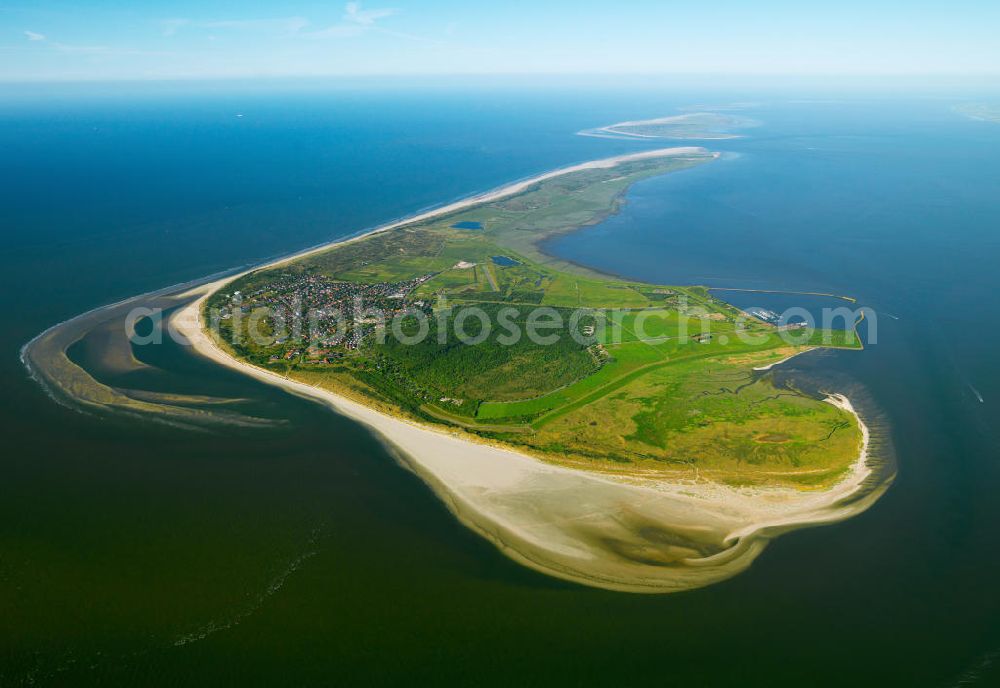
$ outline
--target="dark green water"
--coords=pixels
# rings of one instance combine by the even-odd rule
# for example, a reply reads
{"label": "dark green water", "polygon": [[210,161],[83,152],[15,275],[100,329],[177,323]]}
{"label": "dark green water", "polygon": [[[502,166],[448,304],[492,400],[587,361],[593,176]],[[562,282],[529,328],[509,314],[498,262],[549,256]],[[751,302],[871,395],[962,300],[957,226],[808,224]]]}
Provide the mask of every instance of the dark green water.
{"label": "dark green water", "polygon": [[[298,685],[456,683],[480,685],[649,683],[673,685],[996,685],[1000,653],[998,415],[1000,371],[995,363],[996,265],[1000,264],[1000,129],[954,117],[947,102],[775,103],[753,114],[764,122],[751,139],[714,146],[741,156],[636,187],[622,216],[557,242],[558,254],[638,278],[732,286],[848,292],[882,312],[875,344],[862,354],[826,354],[796,360],[794,369],[861,399],[891,438],[900,474],[894,486],[871,511],[840,525],[792,533],[775,541],[746,574],[712,588],[670,596],[632,596],[564,584],[519,567],[456,522],[417,479],[401,469],[367,433],[319,407],[198,360],[177,345],[136,349],[155,369],[104,382],[245,399],[238,410],[273,422],[261,427],[211,426],[198,432],[112,416],[86,416],[55,404],[28,378],[16,355],[24,342],[54,323],[106,302],[328,239],[416,209],[570,162],[635,150],[635,145],[570,136],[579,129],[666,113],[703,97],[600,93],[264,94],[232,91],[213,95],[75,96],[41,102],[14,97],[0,112],[0,138],[12,176],[2,193],[3,248],[3,455],[0,465],[0,685]],[[101,355],[100,338],[89,338],[71,350],[81,364]]]}

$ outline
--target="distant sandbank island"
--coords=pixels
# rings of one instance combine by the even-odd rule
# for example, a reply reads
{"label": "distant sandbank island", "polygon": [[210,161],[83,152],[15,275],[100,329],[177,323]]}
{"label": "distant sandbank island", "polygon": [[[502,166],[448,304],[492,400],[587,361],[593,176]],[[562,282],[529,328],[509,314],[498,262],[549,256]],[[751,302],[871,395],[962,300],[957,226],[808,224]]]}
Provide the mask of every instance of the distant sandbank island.
{"label": "distant sandbank island", "polygon": [[[689,112],[681,114],[651,119],[619,122],[615,124],[579,131],[578,135],[626,140],[672,139],[707,140],[719,140],[740,138],[739,130],[758,125],[755,121],[746,117],[722,111],[706,111],[704,112]],[[737,105],[733,109],[741,109]]]}
{"label": "distant sandbank island", "polygon": [[1000,123],[1000,105],[977,103],[955,105],[954,110],[968,118],[981,121]]}

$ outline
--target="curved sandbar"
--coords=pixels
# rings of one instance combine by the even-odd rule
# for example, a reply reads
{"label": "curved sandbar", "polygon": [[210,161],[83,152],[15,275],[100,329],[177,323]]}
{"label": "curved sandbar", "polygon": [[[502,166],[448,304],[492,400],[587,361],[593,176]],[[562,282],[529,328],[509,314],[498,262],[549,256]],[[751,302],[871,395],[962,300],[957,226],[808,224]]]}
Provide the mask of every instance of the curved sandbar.
{"label": "curved sandbar", "polygon": [[[877,479],[867,459],[871,433],[858,417],[863,439],[860,454],[846,476],[829,490],[805,491],[788,488],[736,488],[713,483],[597,474],[549,464],[511,449],[490,444],[461,432],[427,426],[384,413],[344,396],[299,382],[238,360],[218,346],[202,327],[201,314],[204,300],[241,275],[236,275],[192,288],[176,290],[161,297],[167,305],[182,306],[170,322],[206,358],[322,404],[371,428],[402,462],[422,478],[462,522],[496,544],[506,555],[546,574],[584,584],[621,591],[659,593],[700,587],[730,577],[747,568],[773,535],[796,528],[845,519],[875,502],[888,483]],[[103,386],[65,356],[65,349],[81,337],[88,323],[105,324],[110,317],[123,318],[132,301],[99,310],[52,329],[26,347],[25,358],[50,387],[59,386],[63,396],[91,404],[133,409],[134,399],[101,399]],[[520,192],[541,180],[583,169],[614,166],[621,162],[648,157],[705,153],[702,149],[674,148],[575,165],[373,230],[379,232]],[[322,246],[268,264],[269,268],[330,247]],[[828,401],[857,416],[846,397],[831,397]]]}
{"label": "curved sandbar", "polygon": [[737,117],[716,112],[690,112],[681,114],[644,120],[625,121],[601,127],[579,131],[578,135],[591,137],[624,140],[687,139],[696,140],[721,140],[741,138],[738,134],[730,133],[730,129],[742,128],[755,125],[752,120]]}

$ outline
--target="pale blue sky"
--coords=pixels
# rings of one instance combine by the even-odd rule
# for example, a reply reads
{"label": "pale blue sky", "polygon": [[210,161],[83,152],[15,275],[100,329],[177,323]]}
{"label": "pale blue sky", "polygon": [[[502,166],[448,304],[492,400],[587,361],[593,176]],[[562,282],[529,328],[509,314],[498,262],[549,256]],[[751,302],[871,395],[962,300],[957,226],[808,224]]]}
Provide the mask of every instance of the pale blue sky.
{"label": "pale blue sky", "polygon": [[259,0],[226,1],[194,0],[8,0],[0,6],[0,80],[133,79],[393,74],[406,75],[529,73],[537,74],[596,73],[859,75],[903,74],[1000,75],[1000,0],[810,2],[806,0],[611,2],[503,2],[382,0],[360,3]]}

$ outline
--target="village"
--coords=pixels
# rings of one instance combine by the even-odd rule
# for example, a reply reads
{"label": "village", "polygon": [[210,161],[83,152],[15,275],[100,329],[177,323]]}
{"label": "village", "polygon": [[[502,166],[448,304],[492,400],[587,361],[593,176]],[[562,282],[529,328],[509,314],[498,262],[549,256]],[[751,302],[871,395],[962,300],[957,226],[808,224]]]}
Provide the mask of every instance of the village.
{"label": "village", "polygon": [[[230,295],[219,316],[222,321],[253,317],[255,313],[264,313],[257,327],[264,341],[259,343],[272,352],[267,360],[274,362],[282,360],[318,364],[331,363],[343,357],[346,351],[358,350],[365,338],[376,331],[377,327],[402,313],[417,310],[430,314],[430,305],[422,300],[412,301],[409,296],[415,289],[433,277],[433,272],[407,281],[367,283],[341,281],[314,274],[280,276],[259,289],[244,293],[236,290]],[[234,324],[233,330],[243,330]]]}

